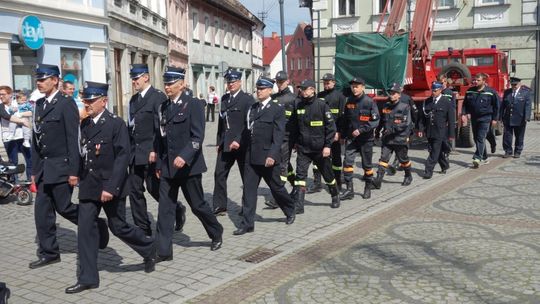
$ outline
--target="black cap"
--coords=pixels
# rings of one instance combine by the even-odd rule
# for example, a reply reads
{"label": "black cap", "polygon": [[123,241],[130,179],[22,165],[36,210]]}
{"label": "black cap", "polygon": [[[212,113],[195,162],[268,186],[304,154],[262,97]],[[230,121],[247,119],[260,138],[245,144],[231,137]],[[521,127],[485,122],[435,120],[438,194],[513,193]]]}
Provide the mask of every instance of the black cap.
{"label": "black cap", "polygon": [[130,78],[135,79],[140,77],[144,74],[149,73],[149,69],[147,64],[132,64],[130,70]]}
{"label": "black cap", "polygon": [[278,71],[275,77],[276,82],[277,81],[283,81],[288,80],[288,76],[286,72],[284,71]]}
{"label": "black cap", "polygon": [[360,84],[364,85],[365,84],[365,80],[363,78],[359,77],[356,77],[352,78],[349,82],[349,84],[354,84],[352,83]]}
{"label": "black cap", "polygon": [[44,64],[38,64],[36,65],[35,74],[36,80],[45,79],[54,76],[60,77],[60,72],[58,66],[54,65]]}
{"label": "black cap", "polygon": [[521,80],[521,79],[517,77],[510,77],[510,83],[512,84],[516,84],[522,81]]}
{"label": "black cap", "polygon": [[105,96],[107,96],[107,93],[109,85],[105,83],[101,83],[88,81],[85,81],[83,88],[83,92],[82,97],[83,100],[90,100]]}
{"label": "black cap", "polygon": [[398,83],[392,83],[392,84],[388,90],[386,91],[391,92],[397,92],[401,93],[402,89],[400,84]]}
{"label": "black cap", "polygon": [[182,68],[171,66],[166,66],[166,69],[163,75],[163,82],[166,84],[170,84],[175,82],[179,80],[183,80],[185,77],[185,70]]}
{"label": "black cap", "polygon": [[256,83],[256,87],[259,88],[273,88],[274,82],[272,79],[265,77],[261,76],[257,81]]}
{"label": "black cap", "polygon": [[302,89],[307,89],[305,88],[311,87],[315,88],[316,86],[315,82],[313,80],[309,79],[306,79],[302,81],[300,85],[296,86]]}
{"label": "black cap", "polygon": [[327,73],[325,74],[324,74],[321,80],[325,81],[334,80],[335,82],[335,78],[333,74],[331,73]]}

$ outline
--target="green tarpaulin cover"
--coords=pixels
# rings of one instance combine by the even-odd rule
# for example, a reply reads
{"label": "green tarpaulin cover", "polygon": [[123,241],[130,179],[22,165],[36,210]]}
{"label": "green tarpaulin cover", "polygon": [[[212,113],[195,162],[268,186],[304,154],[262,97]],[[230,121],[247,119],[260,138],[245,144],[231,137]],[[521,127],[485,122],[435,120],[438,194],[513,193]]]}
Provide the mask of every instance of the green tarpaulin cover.
{"label": "green tarpaulin cover", "polygon": [[392,83],[396,82],[402,85],[405,75],[408,50],[408,33],[403,35],[396,36],[389,38],[379,33],[350,33],[352,34],[337,35],[336,40],[335,75],[338,86],[342,88],[348,86],[348,82],[354,77],[360,77],[364,79],[368,88],[385,89],[390,87]]}

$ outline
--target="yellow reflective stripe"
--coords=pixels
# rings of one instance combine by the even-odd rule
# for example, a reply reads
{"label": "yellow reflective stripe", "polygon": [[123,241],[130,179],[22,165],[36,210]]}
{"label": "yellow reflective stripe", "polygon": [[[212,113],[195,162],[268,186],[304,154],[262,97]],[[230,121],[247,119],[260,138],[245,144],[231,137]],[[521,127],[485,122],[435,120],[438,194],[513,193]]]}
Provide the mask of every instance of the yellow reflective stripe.
{"label": "yellow reflective stripe", "polygon": [[340,113],[339,112],[339,109],[337,108],[334,108],[330,109],[331,113],[336,114]]}
{"label": "yellow reflective stripe", "polygon": [[342,170],[342,167],[340,166],[336,166],[332,165],[332,169],[336,171],[338,170]]}
{"label": "yellow reflective stripe", "polygon": [[295,181],[294,184],[296,186],[304,186],[304,187],[306,186],[306,182],[304,181]]}
{"label": "yellow reflective stripe", "polygon": [[344,167],[343,171],[346,172],[354,172],[354,168],[352,167]]}
{"label": "yellow reflective stripe", "polygon": [[381,166],[385,168],[389,168],[387,167],[389,166],[387,162],[380,161],[379,164]]}
{"label": "yellow reflective stripe", "polygon": [[493,96],[494,94],[490,92],[482,92],[481,94]]}
{"label": "yellow reflective stripe", "polygon": [[292,112],[290,111],[285,111],[285,115],[287,116],[291,116],[292,114]]}
{"label": "yellow reflective stripe", "polygon": [[293,176],[294,175],[294,171],[289,171],[288,174],[288,176]]}
{"label": "yellow reflective stripe", "polygon": [[443,94],[441,95],[449,98],[452,98],[454,96],[447,94]]}
{"label": "yellow reflective stripe", "polygon": [[311,121],[310,124],[310,126],[323,126],[323,121]]}
{"label": "yellow reflective stripe", "polygon": [[297,109],[296,113],[299,114],[305,114],[305,109]]}
{"label": "yellow reflective stripe", "polygon": [[325,183],[328,185],[332,185],[336,184],[336,179],[334,179],[329,183]]}
{"label": "yellow reflective stripe", "polygon": [[280,176],[281,181],[286,182],[288,180],[286,176]]}

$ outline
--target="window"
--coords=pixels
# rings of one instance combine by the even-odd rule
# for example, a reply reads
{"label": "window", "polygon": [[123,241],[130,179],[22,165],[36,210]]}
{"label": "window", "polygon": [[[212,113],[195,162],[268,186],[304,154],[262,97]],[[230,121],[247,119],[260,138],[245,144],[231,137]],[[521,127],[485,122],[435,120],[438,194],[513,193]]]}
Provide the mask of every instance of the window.
{"label": "window", "polygon": [[157,17],[155,16],[153,16],[152,21],[154,26],[157,25]]}
{"label": "window", "polygon": [[478,1],[480,5],[489,4],[505,4],[505,0],[476,0]]}
{"label": "window", "polygon": [[129,7],[130,13],[132,14],[136,14],[136,6],[134,4],[130,4]]}
{"label": "window", "polygon": [[198,14],[197,12],[193,12],[192,17],[192,22],[193,22],[192,26],[193,32],[193,40],[199,40],[199,35],[198,18]]}
{"label": "window", "polygon": [[[385,7],[387,4],[387,0],[378,0],[379,2],[379,13],[381,13],[381,14],[385,11]],[[387,10],[386,9],[386,13],[389,13],[391,9],[392,5],[393,7],[394,0],[388,0],[389,4],[389,6]]]}
{"label": "window", "polygon": [[233,26],[231,26],[231,31],[232,41],[231,46],[233,50],[236,50],[237,47],[236,42],[236,28]]}
{"label": "window", "polygon": [[[447,65],[449,61],[448,62],[448,58],[437,58],[435,61],[435,66],[439,68]],[[460,58],[456,57],[453,57],[450,59],[452,63],[453,62],[461,63],[461,62]]]}
{"label": "window", "polygon": [[466,60],[466,65],[469,66],[490,66],[494,64],[494,57],[492,56],[477,56],[475,57],[467,57]]}
{"label": "window", "polygon": [[302,68],[302,62],[301,58],[298,58],[297,61],[298,66],[298,70],[301,70]]}
{"label": "window", "polygon": [[355,13],[355,0],[339,0],[338,3],[338,15],[341,16],[354,15]]}
{"label": "window", "polygon": [[439,8],[443,7],[447,7],[451,8],[455,7],[455,0],[439,0],[439,5],[438,3]]}
{"label": "window", "polygon": [[211,43],[211,33],[210,24],[210,20],[209,16],[205,16],[205,42],[209,44]]}
{"label": "window", "polygon": [[67,49],[61,48],[61,73],[63,81],[70,81],[74,83],[75,89],[75,97],[78,93],[78,90],[81,86],[83,82],[83,69],[82,65],[83,51],[76,49]]}
{"label": "window", "polygon": [[114,0],[114,5],[119,6],[117,7],[122,7],[122,0]]}
{"label": "window", "polygon": [[244,42],[244,38],[242,33],[239,39],[239,43],[238,48],[240,52],[241,52],[245,51],[243,49],[245,43]]}
{"label": "window", "polygon": [[305,68],[308,69],[310,68],[310,65],[309,58],[306,58],[305,63]]}
{"label": "window", "polygon": [[290,64],[289,68],[290,70],[294,70],[294,59],[292,59],[290,60]]}
{"label": "window", "polygon": [[143,20],[147,20],[148,18],[148,12],[145,10],[143,10],[142,13],[142,18]]}
{"label": "window", "polygon": [[230,34],[228,30],[228,24],[225,22],[223,22],[223,33],[224,39],[223,44],[225,48],[228,48],[230,44],[229,43],[229,36]]}
{"label": "window", "polygon": [[217,46],[221,45],[220,44],[220,23],[218,18],[215,18],[214,23],[214,44]]}

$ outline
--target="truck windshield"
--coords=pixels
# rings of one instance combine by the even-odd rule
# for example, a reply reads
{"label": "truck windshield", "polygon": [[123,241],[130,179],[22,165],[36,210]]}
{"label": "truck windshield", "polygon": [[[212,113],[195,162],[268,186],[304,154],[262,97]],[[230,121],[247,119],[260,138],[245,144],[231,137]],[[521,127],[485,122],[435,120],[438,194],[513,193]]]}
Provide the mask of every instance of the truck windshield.
{"label": "truck windshield", "polygon": [[466,60],[466,65],[469,66],[488,66],[493,65],[494,61],[494,57],[492,56],[477,56],[473,57],[467,57]]}

